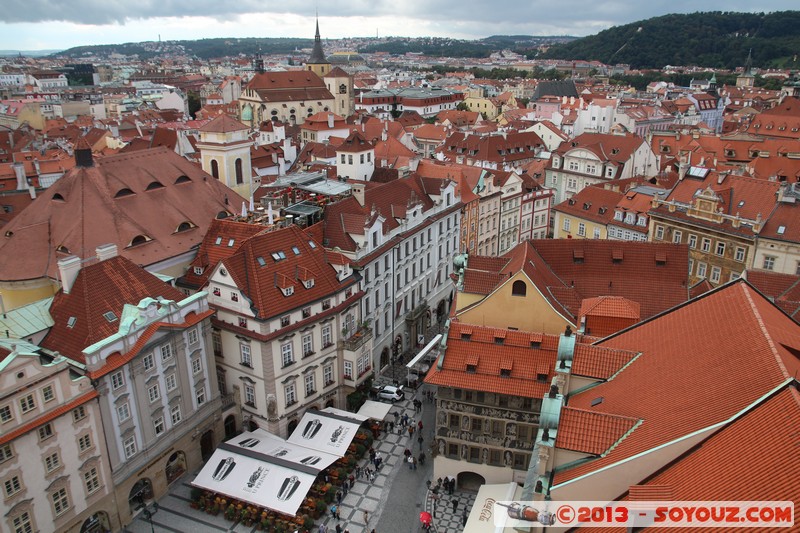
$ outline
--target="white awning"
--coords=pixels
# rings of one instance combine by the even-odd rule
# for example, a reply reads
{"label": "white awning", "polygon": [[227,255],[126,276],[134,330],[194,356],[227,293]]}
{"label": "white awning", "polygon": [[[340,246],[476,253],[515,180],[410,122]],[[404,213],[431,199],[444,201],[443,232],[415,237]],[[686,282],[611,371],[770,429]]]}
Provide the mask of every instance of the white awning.
{"label": "white awning", "polygon": [[391,409],[392,405],[391,404],[367,400],[359,410],[358,415],[367,418],[378,420],[384,420]]}
{"label": "white awning", "polygon": [[360,426],[361,422],[349,415],[345,416],[318,411],[310,411],[305,413],[299,424],[288,439],[287,443],[295,444],[336,455],[340,457],[344,456],[351,442]]}
{"label": "white awning", "polygon": [[430,352],[440,341],[442,337],[442,334],[437,334],[412,360],[406,364],[406,368],[412,368],[416,364]]}
{"label": "white awning", "polygon": [[254,451],[268,456],[277,457],[289,462],[309,466],[318,471],[323,470],[338,459],[339,455],[329,453],[305,446],[289,443],[285,440],[262,429],[257,429],[252,432],[247,432],[227,441],[229,444]]}
{"label": "white awning", "polygon": [[496,528],[494,512],[496,507],[494,504],[499,501],[510,501],[517,500],[523,489],[515,482],[484,485],[480,487],[474,503],[470,511],[463,533],[476,533],[501,532],[505,529],[502,527]]}
{"label": "white awning", "polygon": [[366,421],[370,417],[364,416],[359,413],[354,413],[332,407],[327,407],[323,409],[322,408],[321,412],[329,413],[340,416],[353,418],[362,422]]}

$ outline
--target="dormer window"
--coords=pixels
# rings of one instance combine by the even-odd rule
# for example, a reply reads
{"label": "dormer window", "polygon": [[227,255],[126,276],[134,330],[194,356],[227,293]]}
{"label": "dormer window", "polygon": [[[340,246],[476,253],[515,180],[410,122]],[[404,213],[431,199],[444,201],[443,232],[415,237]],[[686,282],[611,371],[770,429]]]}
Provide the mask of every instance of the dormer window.
{"label": "dormer window", "polygon": [[314,278],[310,278],[312,279],[305,280],[304,279],[303,284],[306,289],[311,289],[314,285]]}
{"label": "dormer window", "polygon": [[507,378],[511,376],[511,371],[510,369],[502,368],[500,370],[500,376],[503,377]]}
{"label": "dormer window", "polygon": [[285,297],[286,296],[291,296],[294,292],[294,287],[292,286],[288,286],[290,287],[281,288],[281,290]]}
{"label": "dormer window", "polygon": [[624,216],[622,211],[617,210],[616,212],[615,210],[614,220],[619,221],[623,221]]}
{"label": "dormer window", "polygon": [[495,344],[499,345],[503,345],[504,343],[504,337],[495,337],[494,340]]}
{"label": "dormer window", "polygon": [[202,275],[204,271],[203,267],[201,266],[195,266],[193,269],[194,274],[197,275]]}
{"label": "dormer window", "polygon": [[476,373],[477,367],[475,364],[467,364],[466,367],[466,372],[472,374]]}

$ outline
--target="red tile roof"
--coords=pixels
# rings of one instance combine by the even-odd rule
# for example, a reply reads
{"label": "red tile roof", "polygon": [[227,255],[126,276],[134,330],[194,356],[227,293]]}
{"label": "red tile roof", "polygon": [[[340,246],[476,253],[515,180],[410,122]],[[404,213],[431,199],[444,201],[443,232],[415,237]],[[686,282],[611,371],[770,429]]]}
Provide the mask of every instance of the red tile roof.
{"label": "red tile roof", "polygon": [[[4,227],[6,237],[0,239],[0,255],[9,260],[0,262],[0,279],[5,281],[34,279],[45,276],[57,278],[57,261],[63,255],[55,249],[62,247],[84,258],[93,256],[96,247],[108,243],[117,244],[121,254],[140,265],[151,265],[185,253],[200,243],[210,223],[220,213],[233,214],[244,199],[195,165],[166,148],[162,147],[96,159],[93,167],[75,167],[39,195],[30,206]],[[145,243],[130,246],[136,236],[149,238]],[[177,231],[182,223],[189,223],[189,229]]]}
{"label": "red tile roof", "polygon": [[[464,324],[452,321],[448,334],[446,351],[438,358],[441,368],[434,364],[424,380],[433,385],[520,396],[528,398],[540,398],[549,390],[556,363],[558,336],[550,335],[535,336],[535,340],[542,343],[538,348],[531,348],[532,333]],[[507,367],[511,364],[510,376],[501,376],[500,371],[503,366]],[[475,365],[475,372],[467,372],[467,364]],[[497,337],[503,339],[502,345],[496,342]],[[461,335],[469,335],[469,340],[464,339]]]}
{"label": "red tile roof", "polygon": [[[186,297],[183,293],[121,256],[117,256],[82,267],[68,295],[60,290],[54,298],[49,311],[55,323],[41,343],[43,347],[56,351],[80,363],[84,363],[83,349],[118,332],[124,304],[137,305],[143,298],[160,296],[168,300],[179,301]],[[109,322],[103,315],[108,312],[114,313],[116,320]],[[74,316],[73,326],[69,325]]]}
{"label": "red tile roof", "polygon": [[[728,419],[764,395],[800,372],[800,327],[742,279],[721,287],[687,303],[598,342],[597,346],[638,351],[642,353],[612,379],[571,397],[569,407],[639,419],[643,421],[632,433],[603,457],[556,473],[555,481],[557,485],[647,451]],[[603,401],[593,406],[593,399],[603,396]]]}
{"label": "red tile roof", "polygon": [[219,133],[224,133],[236,131],[247,130],[250,128],[249,127],[226,114],[222,114],[213,119],[199,129],[200,132]]}
{"label": "red tile roof", "polygon": [[601,455],[607,451],[635,427],[639,420],[635,418],[598,413],[586,410],[566,407],[561,410],[556,441],[557,448],[596,455]]}

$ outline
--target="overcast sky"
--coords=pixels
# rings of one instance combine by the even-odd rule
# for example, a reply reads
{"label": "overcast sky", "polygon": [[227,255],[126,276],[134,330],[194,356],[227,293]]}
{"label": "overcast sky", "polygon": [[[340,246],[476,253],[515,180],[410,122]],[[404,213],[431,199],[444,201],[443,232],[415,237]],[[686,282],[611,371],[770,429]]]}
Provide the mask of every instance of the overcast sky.
{"label": "overcast sky", "polygon": [[612,26],[670,13],[689,13],[697,11],[780,11],[800,8],[798,0],[692,0],[510,0],[328,0],[322,3],[299,0],[239,0],[232,2],[221,0],[2,0],[0,7],[0,49],[30,50],[45,49],[65,49],[71,46],[146,41],[193,39],[216,37],[313,37],[315,7],[319,5],[320,30],[323,38],[382,36],[433,36],[472,39],[498,34],[557,35],[589,35]]}

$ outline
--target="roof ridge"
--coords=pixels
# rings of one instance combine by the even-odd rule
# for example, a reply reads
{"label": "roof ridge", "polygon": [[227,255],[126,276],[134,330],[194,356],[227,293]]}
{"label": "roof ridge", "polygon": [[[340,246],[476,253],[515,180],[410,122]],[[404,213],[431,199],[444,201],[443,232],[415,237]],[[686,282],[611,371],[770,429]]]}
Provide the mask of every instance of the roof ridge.
{"label": "roof ridge", "polygon": [[[749,304],[758,326],[767,342],[776,361],[778,366],[781,370],[784,377],[791,379],[792,377],[789,373],[779,353],[778,352],[771,334],[766,326],[756,303],[751,296],[750,291],[743,287],[743,293]],[[771,301],[770,305],[775,305]]]}

